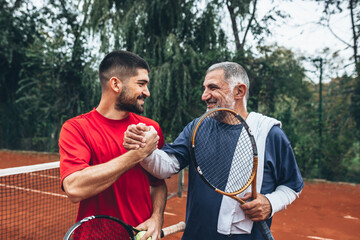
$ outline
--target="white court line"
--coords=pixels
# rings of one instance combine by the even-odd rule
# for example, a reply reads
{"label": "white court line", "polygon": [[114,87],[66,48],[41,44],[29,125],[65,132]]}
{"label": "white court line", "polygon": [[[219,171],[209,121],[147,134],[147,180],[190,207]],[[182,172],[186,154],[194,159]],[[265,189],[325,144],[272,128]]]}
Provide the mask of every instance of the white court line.
{"label": "white court line", "polygon": [[54,196],[67,198],[67,195],[64,195],[55,193],[47,192],[31,189],[20,187],[3,184],[0,184],[1,187],[4,187],[14,189],[26,191],[31,192],[44,194]]}
{"label": "white court line", "polygon": [[335,240],[333,239],[325,238],[313,236],[307,236],[307,238],[321,240]]}
{"label": "white court line", "polygon": [[[19,190],[30,192],[38,193],[48,195],[60,197],[67,198],[67,195],[48,192],[37,190],[26,188],[11,185],[1,184],[0,185],[2,187],[4,187]],[[38,176],[48,178],[60,179],[59,177],[35,173],[29,172],[31,173],[24,173],[33,176]],[[39,166],[43,167],[44,166],[48,166],[49,164],[41,164],[37,166]],[[57,163],[50,163],[50,165],[57,167]],[[34,168],[37,170],[38,170],[38,168]]]}
{"label": "white court line", "polygon": [[166,212],[163,213],[166,215],[176,216],[177,215],[172,213]]}
{"label": "white court line", "polygon": [[60,177],[47,175],[34,173],[29,173],[29,175],[34,176],[46,177],[47,178],[60,179]]}

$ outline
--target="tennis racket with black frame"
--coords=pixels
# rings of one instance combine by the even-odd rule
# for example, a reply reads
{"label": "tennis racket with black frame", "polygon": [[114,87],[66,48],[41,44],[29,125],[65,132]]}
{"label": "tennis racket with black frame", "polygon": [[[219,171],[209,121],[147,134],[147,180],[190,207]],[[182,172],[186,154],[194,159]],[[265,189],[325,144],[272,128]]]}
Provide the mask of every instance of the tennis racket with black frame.
{"label": "tennis racket with black frame", "polygon": [[[256,199],[257,195],[256,186],[256,181],[258,161],[256,143],[249,127],[243,118],[233,110],[225,108],[217,108],[207,112],[200,117],[194,125],[190,139],[191,158],[193,162],[197,172],[205,183],[217,192],[232,198],[243,204],[246,203],[241,199],[236,196],[243,192],[251,186],[252,198]],[[255,222],[259,227],[266,240],[270,240],[274,239],[268,226],[265,221]]]}
{"label": "tennis racket with black frame", "polygon": [[[105,215],[97,215],[84,218],[76,223],[71,227],[69,229],[65,235],[64,240],[97,240],[101,239],[106,240],[110,240],[114,239],[119,240],[134,240],[136,234],[141,231],[134,227],[114,217]],[[185,223],[183,221],[162,229],[161,234],[162,238],[169,235],[179,232],[184,231],[185,227]]]}

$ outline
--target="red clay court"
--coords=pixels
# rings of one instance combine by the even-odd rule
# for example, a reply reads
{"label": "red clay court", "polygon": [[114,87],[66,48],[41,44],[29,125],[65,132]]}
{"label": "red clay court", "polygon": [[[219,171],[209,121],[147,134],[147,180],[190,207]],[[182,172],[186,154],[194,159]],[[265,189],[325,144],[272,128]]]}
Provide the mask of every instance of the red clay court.
{"label": "red clay court", "polygon": [[[306,181],[304,190],[299,198],[285,210],[279,213],[275,214],[271,229],[275,240],[295,240],[306,239],[329,240],[355,240],[360,239],[360,184],[336,183],[331,183],[323,181]],[[58,161],[59,159],[58,154],[49,154],[30,152],[21,152],[0,150],[0,169]],[[165,212],[165,216],[164,227],[174,224],[185,219],[186,197],[186,183],[187,177],[185,172],[185,186],[182,198],[176,195],[168,200]],[[177,190],[178,177],[174,176],[167,181],[170,194]],[[74,215],[73,209],[77,205],[69,204],[65,204],[69,215]],[[6,224],[2,223],[0,230],[2,235],[12,223],[6,222]],[[174,240],[181,239],[181,232],[163,239]],[[11,207],[15,207],[15,209],[9,209],[14,215],[18,207],[14,201]],[[50,219],[46,219],[48,216],[43,216],[49,225],[41,227],[44,228],[51,228]],[[37,209],[27,209],[22,210],[30,214]],[[22,224],[17,224],[17,231],[24,232],[21,228]],[[58,203],[54,202],[51,204],[58,208],[62,206]],[[67,221],[72,222],[73,216],[69,216]],[[4,221],[4,216],[0,216],[1,223]],[[34,227],[36,231],[41,232],[41,229]],[[61,189],[55,190],[61,194]],[[6,196],[1,196],[3,202]],[[28,221],[26,225],[32,225]]]}

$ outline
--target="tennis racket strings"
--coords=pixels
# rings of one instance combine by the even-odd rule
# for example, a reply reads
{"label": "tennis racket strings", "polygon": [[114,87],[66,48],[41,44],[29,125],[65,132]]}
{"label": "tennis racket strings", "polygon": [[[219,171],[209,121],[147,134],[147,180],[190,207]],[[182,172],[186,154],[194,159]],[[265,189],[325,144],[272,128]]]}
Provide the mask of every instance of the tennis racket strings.
{"label": "tennis racket strings", "polygon": [[214,111],[205,117],[199,125],[196,131],[193,147],[197,164],[197,170],[213,187],[226,193],[233,193],[246,188],[251,184],[254,165],[254,155],[257,155],[248,131],[247,125],[238,118],[231,112],[227,111]]}
{"label": "tennis racket strings", "polygon": [[[198,173],[205,183],[219,193],[230,197],[238,201],[242,204],[246,203],[241,198],[240,193],[245,194],[246,190],[252,192],[252,198],[256,200],[257,194],[256,181],[258,161],[256,143],[254,138],[247,124],[243,118],[233,110],[224,108],[217,108],[203,114],[198,120],[193,128],[190,140],[191,148],[191,158]],[[264,221],[256,222],[266,240],[273,240],[270,229]],[[251,184],[251,191],[249,187]]]}
{"label": "tennis racket strings", "polygon": [[[77,222],[71,227],[69,229],[65,235],[64,240],[110,240],[114,239],[121,240],[125,239],[127,240],[131,240],[135,239],[135,235],[140,231],[132,226],[114,217],[105,215],[96,215],[87,217]],[[179,232],[184,231],[185,227],[185,223],[182,221],[178,223],[161,229],[161,238]]]}
{"label": "tennis racket strings", "polygon": [[82,239],[93,240],[97,239],[101,239],[106,240],[104,239],[113,240],[111,239],[126,240],[133,239],[134,235],[131,229],[120,223],[110,217],[94,217],[89,220],[89,218],[84,219],[82,223],[72,232],[68,239],[78,240]]}

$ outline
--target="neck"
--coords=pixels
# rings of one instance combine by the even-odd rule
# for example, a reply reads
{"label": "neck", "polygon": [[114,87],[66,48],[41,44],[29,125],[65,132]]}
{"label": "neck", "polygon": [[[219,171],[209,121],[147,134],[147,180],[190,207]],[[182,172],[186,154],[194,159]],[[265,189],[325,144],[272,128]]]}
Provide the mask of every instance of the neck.
{"label": "neck", "polygon": [[247,111],[246,106],[243,105],[245,104],[239,103],[237,104],[235,104],[234,111],[238,113],[244,120],[246,120],[249,114]]}
{"label": "neck", "polygon": [[103,97],[102,97],[100,102],[97,108],[96,109],[100,114],[107,118],[114,120],[120,120],[125,118],[129,116],[129,112],[127,111],[116,110],[115,107],[115,101],[113,100],[107,99]]}

